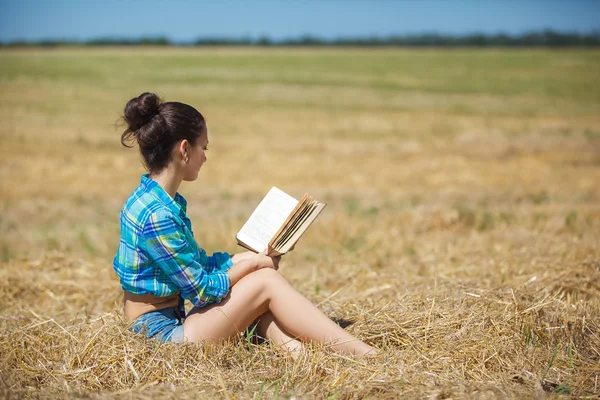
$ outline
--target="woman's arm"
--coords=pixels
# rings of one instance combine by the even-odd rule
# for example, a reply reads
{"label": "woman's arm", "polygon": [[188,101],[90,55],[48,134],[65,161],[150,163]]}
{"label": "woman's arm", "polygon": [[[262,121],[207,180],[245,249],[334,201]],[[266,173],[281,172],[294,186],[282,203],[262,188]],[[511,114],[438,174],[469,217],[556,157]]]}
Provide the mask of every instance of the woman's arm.
{"label": "woman's arm", "polygon": [[231,286],[227,272],[216,270],[207,273],[202,264],[197,261],[197,247],[191,245],[186,237],[182,223],[174,218],[172,214],[163,210],[157,210],[149,216],[143,227],[142,237],[144,241],[145,249],[149,256],[171,281],[176,284],[181,292],[183,298],[190,300],[197,307],[202,307],[215,302],[219,302],[228,295]]}
{"label": "woman's arm", "polygon": [[218,270],[226,272],[231,268],[237,263],[254,258],[257,254],[251,251],[250,251],[240,253],[236,254],[232,254],[221,252],[216,252],[212,255],[207,257],[207,262],[205,266],[208,272],[212,272],[214,270]]}
{"label": "woman's arm", "polygon": [[234,265],[239,262],[242,261],[250,259],[255,257],[258,254],[251,251],[245,251],[247,252],[237,253],[231,256],[232,261]]}
{"label": "woman's arm", "polygon": [[268,257],[265,252],[258,253],[258,254],[248,251],[249,252],[240,253],[233,255],[232,260],[234,264],[227,272],[230,282],[230,286],[234,285],[245,276],[257,270],[264,268],[271,268],[277,270],[279,266],[280,257]]}
{"label": "woman's arm", "polygon": [[[245,276],[259,269],[258,266],[258,258],[254,257],[248,258],[242,260],[238,259],[236,262],[235,256],[231,258],[234,262],[234,264],[227,272],[230,282],[230,286],[234,286],[237,282]],[[256,256],[256,254],[253,255]]]}

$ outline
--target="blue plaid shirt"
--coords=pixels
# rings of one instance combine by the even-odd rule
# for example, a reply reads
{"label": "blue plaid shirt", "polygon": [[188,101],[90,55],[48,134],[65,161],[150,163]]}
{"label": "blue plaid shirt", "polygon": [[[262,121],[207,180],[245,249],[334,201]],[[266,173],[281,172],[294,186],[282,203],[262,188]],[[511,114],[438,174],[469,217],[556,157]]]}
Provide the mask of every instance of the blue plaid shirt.
{"label": "blue plaid shirt", "polygon": [[193,236],[191,222],[186,214],[187,201],[177,193],[173,200],[160,185],[146,175],[142,176],[140,185],[131,195],[121,211],[120,218],[121,239],[113,264],[123,289],[136,294],[150,294],[161,297],[168,296],[180,292],[181,297],[189,300],[198,308],[214,302],[220,302],[229,292],[231,285],[226,271],[233,265],[230,254],[218,252],[209,257],[198,245]]}

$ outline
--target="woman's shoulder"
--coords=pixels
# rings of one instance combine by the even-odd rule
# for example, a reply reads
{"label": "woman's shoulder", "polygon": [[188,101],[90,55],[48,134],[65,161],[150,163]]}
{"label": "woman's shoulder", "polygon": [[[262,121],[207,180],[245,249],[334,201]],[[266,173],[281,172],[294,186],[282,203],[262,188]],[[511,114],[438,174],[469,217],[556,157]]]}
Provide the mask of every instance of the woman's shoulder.
{"label": "woman's shoulder", "polygon": [[174,212],[169,205],[165,204],[150,192],[142,190],[138,187],[130,196],[123,207],[120,218],[129,220],[142,229],[147,224],[150,219],[154,221],[169,220],[177,221],[178,217]]}

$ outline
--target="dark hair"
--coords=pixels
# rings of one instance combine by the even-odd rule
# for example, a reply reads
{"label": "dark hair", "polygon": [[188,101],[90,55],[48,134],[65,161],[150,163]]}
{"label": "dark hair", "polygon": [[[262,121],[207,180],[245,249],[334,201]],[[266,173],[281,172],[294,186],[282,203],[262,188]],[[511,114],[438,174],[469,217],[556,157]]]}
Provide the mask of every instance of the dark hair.
{"label": "dark hair", "polygon": [[151,172],[158,172],[165,168],[171,160],[173,147],[181,140],[186,139],[193,145],[198,138],[207,130],[204,116],[194,108],[186,104],[177,102],[163,102],[156,94],[147,92],[130,100],[125,106],[123,118],[128,128],[121,134],[121,143],[126,147],[133,148],[132,141],[137,140],[146,168]]}

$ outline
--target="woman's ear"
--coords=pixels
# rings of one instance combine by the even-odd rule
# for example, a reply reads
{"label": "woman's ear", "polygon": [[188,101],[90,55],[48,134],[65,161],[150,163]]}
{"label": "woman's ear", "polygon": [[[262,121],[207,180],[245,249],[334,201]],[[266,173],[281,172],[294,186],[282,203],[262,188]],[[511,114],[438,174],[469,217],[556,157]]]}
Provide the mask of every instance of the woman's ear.
{"label": "woman's ear", "polygon": [[183,139],[180,143],[179,148],[180,154],[182,158],[183,161],[186,162],[189,160],[189,143],[187,139]]}

